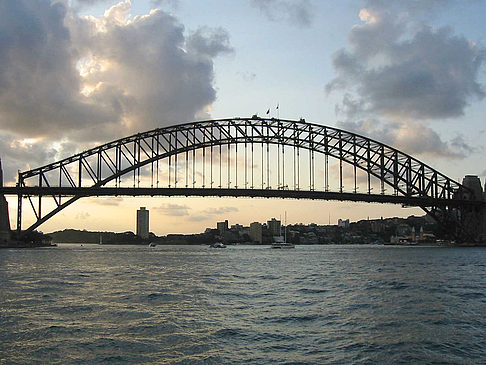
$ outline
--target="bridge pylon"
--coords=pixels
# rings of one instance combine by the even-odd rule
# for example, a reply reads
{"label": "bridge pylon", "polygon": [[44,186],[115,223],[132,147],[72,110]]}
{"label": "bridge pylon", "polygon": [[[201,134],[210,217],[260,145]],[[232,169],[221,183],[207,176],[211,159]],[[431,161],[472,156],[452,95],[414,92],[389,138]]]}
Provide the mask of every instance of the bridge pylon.
{"label": "bridge pylon", "polygon": [[[10,223],[9,218],[8,203],[5,198],[4,194],[0,194],[0,242],[6,242],[10,240]],[[3,172],[2,168],[1,159],[0,160],[0,188],[3,187]]]}
{"label": "bridge pylon", "polygon": [[[486,242],[486,204],[474,206],[461,206],[459,209],[459,215],[464,232],[462,232],[463,236],[470,239],[471,241],[482,242]],[[482,201],[486,203],[486,185],[483,191],[479,177],[474,175],[466,175],[462,181],[462,185],[470,189],[468,192],[462,193],[466,196],[462,197],[471,200]]]}

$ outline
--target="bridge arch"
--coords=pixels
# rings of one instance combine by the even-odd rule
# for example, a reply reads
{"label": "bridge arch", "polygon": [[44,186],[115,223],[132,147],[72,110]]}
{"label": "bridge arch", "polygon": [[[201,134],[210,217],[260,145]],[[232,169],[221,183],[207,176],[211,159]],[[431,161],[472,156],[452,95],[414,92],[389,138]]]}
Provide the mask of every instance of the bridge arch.
{"label": "bridge arch", "polygon": [[[459,209],[474,210],[481,206],[480,197],[475,197],[473,191],[411,156],[396,149],[369,138],[340,129],[299,120],[271,119],[254,117],[250,118],[236,118],[193,122],[160,128],[115,140],[53,163],[37,168],[19,173],[16,193],[18,197],[17,229],[21,231],[22,197],[27,196],[37,221],[26,230],[34,229],[66,207],[85,196],[126,194],[131,195],[172,195],[271,196],[281,197],[389,202],[418,206],[446,225],[454,221],[455,235],[465,230]],[[248,161],[246,154],[248,146],[260,145],[262,160],[266,146],[267,169],[270,165],[269,145],[277,146],[277,158],[286,159],[279,153],[285,154],[285,147],[309,152],[309,189],[302,190],[300,184],[295,184],[290,188],[279,180],[277,188],[273,189],[268,184],[258,189],[245,178],[244,187],[224,188],[220,185],[214,188],[212,176],[210,184],[206,184],[203,177],[202,187],[187,186],[187,155],[193,153],[192,165],[197,150],[210,154],[211,160],[204,156],[203,163],[210,163],[212,175],[214,149],[219,147],[219,155],[215,155],[221,162],[221,146],[245,147],[245,174]],[[323,154],[327,165],[328,156],[339,161],[339,191],[329,191],[328,177],[325,169],[325,188],[318,192],[312,182],[314,153]],[[172,185],[170,173],[177,174],[177,157],[186,154],[186,188],[177,188],[177,175],[173,176]],[[346,194],[343,190],[343,162],[354,167],[354,192]],[[169,161],[167,188],[159,188],[159,162],[165,159]],[[367,178],[367,193],[358,193],[356,187],[357,170],[363,171]],[[145,169],[151,170],[151,188],[141,189],[136,185]],[[48,195],[55,201],[55,208],[45,214],[42,209],[42,202]],[[122,177],[133,173],[133,187],[129,189],[121,187]],[[377,179],[381,185],[381,194],[372,194],[371,178]],[[392,187],[393,194],[385,194],[384,186]],[[280,175],[281,168],[279,159],[277,170]],[[115,184],[110,189],[106,187],[109,183]],[[265,161],[261,161],[262,172]],[[172,161],[176,166],[170,166]]]}

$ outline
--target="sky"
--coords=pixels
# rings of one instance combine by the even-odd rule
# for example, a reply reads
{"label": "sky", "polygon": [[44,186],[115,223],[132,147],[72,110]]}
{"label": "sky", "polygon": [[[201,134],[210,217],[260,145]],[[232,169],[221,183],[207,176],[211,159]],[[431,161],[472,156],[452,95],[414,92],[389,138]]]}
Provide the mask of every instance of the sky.
{"label": "sky", "polygon": [[[17,171],[35,168],[118,138],[159,127],[197,120],[264,115],[269,108],[272,115],[287,119],[305,119],[310,122],[346,129],[375,139],[410,154],[457,181],[470,174],[486,178],[486,165],[483,158],[486,128],[483,119],[486,108],[485,33],[486,1],[474,0],[230,0],[131,0],[2,0],[0,4],[0,150],[6,185],[14,185]],[[338,218],[360,219],[423,214],[420,209],[388,205],[339,202],[238,198],[83,198],[39,227],[46,232],[68,228],[116,231],[135,231],[136,208],[146,206],[151,212],[151,231],[157,234],[200,232],[222,220],[244,224],[281,216],[287,210],[289,223],[335,224]],[[8,197],[12,225],[15,220],[16,197]],[[25,216],[24,221],[27,225],[34,217]]]}

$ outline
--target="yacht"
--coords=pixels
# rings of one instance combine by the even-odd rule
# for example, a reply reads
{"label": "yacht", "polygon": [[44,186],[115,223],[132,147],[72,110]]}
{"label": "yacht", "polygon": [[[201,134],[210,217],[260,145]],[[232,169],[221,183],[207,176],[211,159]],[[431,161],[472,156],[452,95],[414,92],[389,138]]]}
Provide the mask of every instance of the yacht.
{"label": "yacht", "polygon": [[150,242],[149,244],[149,248],[150,246],[152,248],[157,246],[157,244],[153,242]]}
{"label": "yacht", "polygon": [[272,243],[271,248],[274,249],[284,249],[295,248],[295,245],[289,242],[288,243],[286,239],[287,219],[287,212],[285,212],[285,224],[284,237],[280,236],[278,238],[276,237],[274,238],[276,242]]}
{"label": "yacht", "polygon": [[212,244],[208,247],[215,248],[226,248],[226,244],[225,246],[222,242],[217,242]]}

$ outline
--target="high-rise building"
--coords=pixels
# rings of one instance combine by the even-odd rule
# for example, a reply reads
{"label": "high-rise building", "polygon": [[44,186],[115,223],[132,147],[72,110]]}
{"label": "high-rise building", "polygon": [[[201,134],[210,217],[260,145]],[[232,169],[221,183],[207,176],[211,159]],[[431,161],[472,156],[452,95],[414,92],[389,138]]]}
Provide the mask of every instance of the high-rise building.
{"label": "high-rise building", "polygon": [[261,244],[263,241],[263,234],[262,224],[258,222],[254,222],[250,224],[250,228],[249,235],[252,242],[256,242]]}
{"label": "high-rise building", "polygon": [[224,235],[224,233],[228,231],[228,220],[226,220],[222,222],[217,222],[217,227],[219,235]]}
{"label": "high-rise building", "polygon": [[274,218],[273,218],[269,221],[267,221],[267,226],[269,231],[272,236],[277,236],[281,235],[281,221]]}
{"label": "high-rise building", "polygon": [[138,236],[146,240],[149,236],[149,210],[146,209],[146,207],[140,207],[140,208],[137,212],[137,223],[136,232]]}

